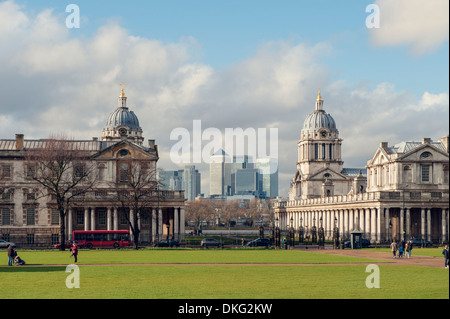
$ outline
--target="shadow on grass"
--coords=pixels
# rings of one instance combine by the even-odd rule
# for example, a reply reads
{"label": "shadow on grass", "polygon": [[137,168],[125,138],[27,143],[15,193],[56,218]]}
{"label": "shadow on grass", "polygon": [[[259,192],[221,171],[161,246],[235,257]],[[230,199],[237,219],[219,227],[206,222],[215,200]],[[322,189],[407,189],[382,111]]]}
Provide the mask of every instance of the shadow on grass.
{"label": "shadow on grass", "polygon": [[[67,267],[63,266],[55,266],[49,267],[44,265],[32,264],[34,265],[13,266],[0,266],[0,273],[5,272],[5,273],[22,272],[32,273],[37,272],[58,272],[65,271]],[[33,266],[31,267],[28,266]]]}

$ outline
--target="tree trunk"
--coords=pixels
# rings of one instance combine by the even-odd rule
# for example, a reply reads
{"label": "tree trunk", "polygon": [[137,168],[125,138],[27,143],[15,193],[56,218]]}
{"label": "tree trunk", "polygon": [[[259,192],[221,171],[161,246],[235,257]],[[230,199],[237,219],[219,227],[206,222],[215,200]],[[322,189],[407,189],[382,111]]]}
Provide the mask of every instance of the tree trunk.
{"label": "tree trunk", "polygon": [[61,251],[65,251],[65,221],[64,214],[60,214],[60,249]]}

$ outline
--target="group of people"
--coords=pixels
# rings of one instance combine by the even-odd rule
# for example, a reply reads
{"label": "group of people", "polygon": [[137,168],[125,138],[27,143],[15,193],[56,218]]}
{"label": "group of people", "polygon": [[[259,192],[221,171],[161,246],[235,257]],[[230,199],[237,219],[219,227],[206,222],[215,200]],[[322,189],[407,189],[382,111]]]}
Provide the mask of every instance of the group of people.
{"label": "group of people", "polygon": [[[25,261],[18,256],[16,249],[12,245],[8,245],[7,249],[8,259],[8,266],[19,265],[25,265]],[[78,248],[75,242],[73,245],[70,250],[71,252],[71,257],[74,256],[74,260],[75,264],[77,262],[78,252]]]}
{"label": "group of people", "polygon": [[7,251],[8,253],[8,266],[19,265],[25,265],[25,261],[21,259],[18,255],[16,250],[12,245],[8,245]]}
{"label": "group of people", "polygon": [[403,240],[400,244],[399,246],[396,241],[392,242],[390,247],[393,254],[393,258],[396,258],[398,252],[398,258],[403,258],[404,255],[406,259],[407,258],[411,258],[412,248],[413,250],[413,244],[411,240],[407,242]]}
{"label": "group of people", "polygon": [[[411,241],[406,242],[404,241],[403,240],[399,246],[395,240],[391,244],[391,250],[393,254],[393,258],[396,258],[396,254],[398,253],[398,258],[403,258],[404,254],[406,258],[410,258],[411,256],[411,252],[413,248],[413,245]],[[442,252],[442,254],[444,257],[444,268],[449,269],[449,251],[448,244],[446,244]]]}

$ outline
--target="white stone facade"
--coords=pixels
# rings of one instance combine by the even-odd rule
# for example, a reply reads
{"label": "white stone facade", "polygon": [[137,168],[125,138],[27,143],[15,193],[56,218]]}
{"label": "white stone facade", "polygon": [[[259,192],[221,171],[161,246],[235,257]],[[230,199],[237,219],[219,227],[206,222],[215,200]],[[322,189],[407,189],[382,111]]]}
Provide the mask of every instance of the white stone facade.
{"label": "white stone facade", "polygon": [[[17,134],[15,139],[0,141],[0,238],[26,246],[48,246],[59,243],[60,221],[55,200],[46,196],[41,198],[39,184],[27,175],[27,162],[25,156],[42,147],[46,140],[26,140],[22,134]],[[143,146],[134,136],[128,136],[129,130],[116,139],[111,138],[100,141],[96,138],[84,141],[70,141],[75,148],[89,156],[88,164],[93,167],[96,180],[93,188],[86,194],[73,202],[65,220],[65,238],[70,241],[74,230],[130,230],[128,223],[118,212],[121,207],[117,200],[117,190],[112,186],[122,183],[122,169],[128,170],[133,160],[144,164],[148,170],[156,172],[158,158],[158,148],[154,140],[149,140],[147,146]],[[185,226],[184,214],[185,200],[183,191],[155,191],[159,200],[149,205],[147,215],[139,220],[140,226],[140,241],[144,243],[153,243],[168,237],[178,240],[184,240]],[[127,123],[118,123],[118,128],[127,127]],[[123,100],[122,94],[119,100]]]}
{"label": "white stone facade", "polygon": [[[311,122],[310,114],[304,124],[298,148],[297,172],[293,178],[288,201],[275,202],[275,216],[281,229],[304,227],[308,231],[314,226],[318,227],[323,226],[327,239],[331,239],[334,228],[338,226],[341,238],[348,239],[351,231],[356,228],[362,229],[365,237],[373,243],[388,242],[392,240],[404,240],[414,237],[436,242],[448,242],[449,230],[449,156],[448,135],[435,142],[428,138],[414,142],[403,142],[390,147],[387,142],[382,142],[364,169],[344,169],[340,149],[342,141],[339,137],[333,122],[321,121]],[[323,110],[323,102],[319,93],[315,112]],[[331,130],[325,126],[331,122]]]}

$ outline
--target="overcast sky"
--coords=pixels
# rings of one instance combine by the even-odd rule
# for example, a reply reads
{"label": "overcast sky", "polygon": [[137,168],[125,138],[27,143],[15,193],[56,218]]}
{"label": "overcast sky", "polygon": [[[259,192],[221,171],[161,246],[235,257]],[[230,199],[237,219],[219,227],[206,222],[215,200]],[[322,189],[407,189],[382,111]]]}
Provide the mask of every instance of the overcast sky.
{"label": "overcast sky", "polygon": [[[20,1],[0,1],[0,57],[2,64],[0,75],[0,139],[14,139],[16,133],[24,133],[26,138],[45,138],[54,133],[65,133],[77,139],[89,139],[100,136],[108,114],[116,108],[121,83],[125,83],[129,106],[138,117],[146,139],[156,139],[160,152],[159,168],[178,169],[168,154],[176,141],[170,140],[170,132],[179,127],[192,131],[193,120],[201,120],[202,128],[278,128],[279,186],[280,196],[287,196],[290,180],[296,171],[297,145],[304,119],[312,111],[319,86],[324,100],[324,109],[334,117],[343,142],[344,167],[364,167],[382,140],[390,144],[430,137],[435,140],[449,133],[449,19],[448,0],[308,1],[229,0],[225,1],[190,0],[154,1],[70,1],[52,0]],[[76,3],[80,9],[80,29],[66,27],[66,5]],[[379,6],[380,27],[368,29],[365,21],[373,12],[366,12],[366,6],[373,3]],[[202,174],[202,192],[209,193],[209,177],[208,164],[196,164]]]}

